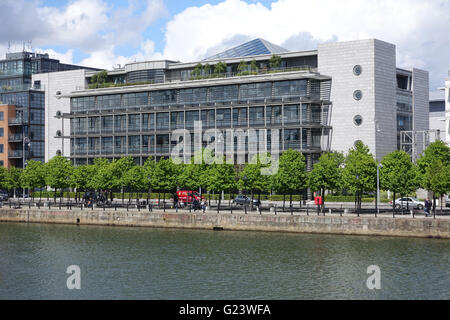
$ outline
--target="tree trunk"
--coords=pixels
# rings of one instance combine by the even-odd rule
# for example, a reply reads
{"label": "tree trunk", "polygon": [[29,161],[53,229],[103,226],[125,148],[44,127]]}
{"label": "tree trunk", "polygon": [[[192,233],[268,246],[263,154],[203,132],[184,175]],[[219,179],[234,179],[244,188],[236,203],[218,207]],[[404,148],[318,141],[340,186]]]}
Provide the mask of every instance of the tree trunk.
{"label": "tree trunk", "polygon": [[433,194],[433,214],[435,214],[436,210],[436,197],[434,193]]}
{"label": "tree trunk", "polygon": [[283,213],[285,210],[285,195],[283,192]]}

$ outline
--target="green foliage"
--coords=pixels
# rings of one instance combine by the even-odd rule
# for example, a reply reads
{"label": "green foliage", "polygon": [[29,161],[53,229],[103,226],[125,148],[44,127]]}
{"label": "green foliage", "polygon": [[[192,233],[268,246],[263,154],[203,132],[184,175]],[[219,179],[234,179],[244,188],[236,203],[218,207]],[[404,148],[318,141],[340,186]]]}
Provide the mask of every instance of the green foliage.
{"label": "green foliage", "polygon": [[202,72],[202,64],[200,63],[198,63],[194,68],[192,72],[191,71],[191,76],[195,78],[198,77],[200,77]]}
{"label": "green foliage", "polygon": [[278,192],[289,193],[289,194],[296,193],[306,188],[307,176],[306,170],[305,159],[302,153],[295,150],[289,149],[284,151],[280,157],[278,167],[278,172],[272,176],[272,188]]}
{"label": "green foliage", "polygon": [[271,181],[271,176],[262,174],[261,169],[269,167],[265,159],[261,159],[261,155],[255,155],[251,162],[246,164],[243,169],[239,174],[239,180],[237,185],[240,190],[255,191],[270,191]]}
{"label": "green foliage", "polygon": [[242,60],[239,64],[237,68],[237,72],[240,73],[245,72],[243,71],[248,71],[248,65],[246,61]]}
{"label": "green foliage", "polygon": [[326,190],[333,190],[337,189],[340,184],[341,180],[341,169],[342,159],[339,153],[325,153],[320,156],[318,163],[314,164],[313,168],[309,174],[308,179],[308,185],[312,191],[322,191],[322,193]]}
{"label": "green foliage", "polygon": [[270,58],[269,63],[270,68],[279,68],[281,65],[282,60],[281,56],[275,55],[275,54]]}
{"label": "green foliage", "polygon": [[255,59],[253,59],[250,64],[250,70],[253,72],[257,72],[258,70],[257,63]]}
{"label": "green foliage", "polygon": [[417,162],[418,167],[421,174],[424,174],[426,169],[431,163],[433,160],[437,159],[441,161],[444,166],[450,165],[450,148],[444,141],[438,140],[429,145],[425,150],[423,156],[418,159]]}
{"label": "green foliage", "polygon": [[154,174],[152,177],[152,185],[154,185],[156,190],[173,191],[176,189],[177,183],[177,177],[179,176],[181,168],[170,159],[161,159],[155,167]]}
{"label": "green foliage", "polygon": [[206,63],[203,68],[204,74],[205,76],[209,76],[211,73],[211,66],[207,63]]}
{"label": "green foliage", "polygon": [[121,179],[123,181],[123,185],[131,190],[142,190],[146,189],[147,185],[146,180],[144,175],[144,171],[143,167],[135,165],[128,169],[127,171],[123,172]]}
{"label": "green foliage", "polygon": [[21,178],[21,186],[24,188],[28,188],[32,189],[39,188],[46,186],[45,178],[46,176],[45,166],[42,162],[33,160],[28,160],[26,168],[22,171]]}
{"label": "green foliage", "polygon": [[102,87],[102,85],[106,83],[107,79],[108,76],[107,71],[103,70],[93,75],[90,82],[92,88],[97,88]]}
{"label": "green foliage", "polygon": [[21,179],[22,169],[20,169],[15,167],[11,167],[6,171],[5,180],[5,187],[8,191],[9,190],[17,189],[21,187],[20,183]]}
{"label": "green foliage", "polygon": [[450,191],[450,165],[446,165],[439,159],[433,159],[427,166],[424,173],[422,177],[422,183],[425,189],[432,191],[434,196],[442,196]]}
{"label": "green foliage", "polygon": [[349,152],[346,158],[342,172],[342,183],[344,188],[353,192],[360,191],[372,191],[376,189],[376,162],[373,157],[369,152],[369,148],[360,141],[358,141],[355,147],[349,150]]}
{"label": "green foliage", "polygon": [[395,151],[385,155],[381,163],[382,167],[380,169],[380,187],[385,190],[389,190],[397,194],[405,195],[410,194],[418,188],[418,171],[415,165],[411,162],[410,155],[403,151]]}
{"label": "green foliage", "polygon": [[95,166],[89,165],[79,165],[81,166],[74,167],[70,182],[70,186],[77,189],[77,191],[88,189],[90,181],[95,174],[94,167]]}
{"label": "green foliage", "polygon": [[214,65],[214,74],[216,74],[216,75],[225,73],[226,71],[227,66],[225,62],[218,62],[218,63]]}
{"label": "green foliage", "polygon": [[223,191],[234,190],[236,186],[234,166],[226,162],[224,157],[223,163],[219,164],[220,163],[215,163],[208,165],[207,170],[206,179],[207,177],[207,184],[208,190],[213,191],[219,192]]}
{"label": "green foliage", "polygon": [[50,160],[45,164],[46,170],[46,184],[51,187],[56,189],[60,189],[69,187],[72,173],[73,169],[71,162],[67,159],[59,155],[57,155]]}
{"label": "green foliage", "polygon": [[89,189],[99,190],[100,189],[107,190],[111,185],[112,179],[111,168],[112,164],[108,160],[104,158],[95,158],[93,166],[93,175],[90,181],[87,185]]}

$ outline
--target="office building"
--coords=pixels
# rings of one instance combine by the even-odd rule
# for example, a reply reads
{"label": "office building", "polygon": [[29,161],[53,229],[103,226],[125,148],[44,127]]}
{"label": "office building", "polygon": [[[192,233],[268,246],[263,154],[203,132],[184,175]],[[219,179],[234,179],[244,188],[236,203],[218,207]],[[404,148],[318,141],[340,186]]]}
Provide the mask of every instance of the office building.
{"label": "office building", "polygon": [[[428,72],[414,68],[410,70],[397,68],[395,45],[374,39],[320,44],[317,50],[287,52],[282,48],[258,39],[201,61],[188,63],[164,60],[131,63],[109,72],[106,84],[94,85],[90,81],[95,72],[85,71],[85,87],[64,95],[62,99],[70,99],[70,109],[60,110],[61,121],[70,121],[70,133],[66,129],[62,138],[70,140],[70,157],[75,164],[91,163],[95,157],[119,158],[125,155],[132,155],[137,163],[143,163],[148,156],[167,157],[176,142],[171,140],[173,130],[182,128],[192,131],[195,120],[202,120],[203,129],[266,129],[269,145],[271,129],[280,129],[280,150],[292,148],[305,153],[309,169],[322,152],[327,150],[348,151],[358,140],[362,140],[379,161],[386,154],[399,148],[401,130],[428,130]],[[273,54],[279,57],[277,64],[273,65]],[[60,140],[52,142],[61,145]]]}

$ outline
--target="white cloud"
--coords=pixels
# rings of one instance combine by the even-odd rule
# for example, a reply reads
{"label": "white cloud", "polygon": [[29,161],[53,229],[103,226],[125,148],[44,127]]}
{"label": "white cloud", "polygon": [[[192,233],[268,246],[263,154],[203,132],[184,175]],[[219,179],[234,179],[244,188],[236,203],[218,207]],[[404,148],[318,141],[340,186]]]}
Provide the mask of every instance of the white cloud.
{"label": "white cloud", "polygon": [[36,48],[35,51],[39,53],[48,53],[50,58],[59,60],[61,63],[72,64],[73,64],[73,51],[72,49],[68,50],[64,53],[60,53],[52,49],[42,49]]}
{"label": "white cloud", "polygon": [[173,18],[166,26],[166,43],[164,54],[165,58],[194,61],[218,52],[211,52],[211,48],[221,48],[224,41],[228,41],[237,35],[243,35],[253,38],[260,37],[289,49],[301,50],[314,49],[318,43],[333,40],[343,41],[359,39],[376,38],[395,44],[397,48],[397,62],[400,67],[413,66],[429,70],[431,78],[431,87],[439,85],[439,81],[443,82],[447,71],[450,67],[450,38],[447,33],[450,28],[450,1],[446,0],[375,0],[280,0],[273,3],[269,9],[258,3],[250,4],[240,0],[227,0],[219,4],[188,8]]}
{"label": "white cloud", "polygon": [[119,65],[124,66],[126,63],[143,61],[150,60],[158,60],[163,59],[162,55],[154,51],[154,42],[150,40],[147,40],[141,43],[140,50],[135,54],[130,56],[126,56],[116,55],[114,52],[114,46],[110,46],[109,48],[93,52],[89,57],[81,61],[79,64],[86,66],[90,66],[98,68],[106,69],[110,70]]}

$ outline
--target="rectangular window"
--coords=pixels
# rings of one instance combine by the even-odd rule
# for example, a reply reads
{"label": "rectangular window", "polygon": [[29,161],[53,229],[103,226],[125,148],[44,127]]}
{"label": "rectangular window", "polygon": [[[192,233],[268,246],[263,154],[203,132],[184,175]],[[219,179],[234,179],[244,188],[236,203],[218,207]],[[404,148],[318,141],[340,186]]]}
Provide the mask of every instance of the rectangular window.
{"label": "rectangular window", "polygon": [[0,128],[0,137],[3,137],[4,135],[4,128]]}
{"label": "rectangular window", "polygon": [[4,112],[0,112],[0,120],[4,120]]}
{"label": "rectangular window", "polygon": [[247,118],[247,108],[236,108],[234,109],[233,110],[233,126],[237,127],[240,126],[246,126],[248,125]]}
{"label": "rectangular window", "polygon": [[133,154],[139,154],[141,150],[140,145],[140,136],[129,136],[128,139],[128,153]]}
{"label": "rectangular window", "polygon": [[198,121],[199,119],[199,111],[195,110],[197,111],[187,111],[186,114],[186,128],[194,128],[194,121]]}
{"label": "rectangular window", "polygon": [[139,132],[140,130],[140,114],[129,114],[128,117],[128,131],[133,132]]}
{"label": "rectangular window", "polygon": [[168,112],[166,113],[157,113],[156,116],[156,120],[157,126],[156,126],[158,130],[169,130],[169,114]]}
{"label": "rectangular window", "polygon": [[0,153],[3,153],[4,151],[4,145],[2,144],[0,144]]}
{"label": "rectangular window", "polygon": [[270,106],[266,107],[266,117],[267,125],[281,124],[282,122],[282,113],[281,106]]}
{"label": "rectangular window", "polygon": [[258,126],[264,125],[264,107],[253,107],[249,108],[249,115],[250,125],[260,125]]}
{"label": "rectangular window", "polygon": [[284,107],[284,122],[285,124],[290,123],[292,124],[293,123],[295,124],[300,122],[300,110],[299,105],[287,105],[285,106]]}

